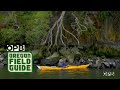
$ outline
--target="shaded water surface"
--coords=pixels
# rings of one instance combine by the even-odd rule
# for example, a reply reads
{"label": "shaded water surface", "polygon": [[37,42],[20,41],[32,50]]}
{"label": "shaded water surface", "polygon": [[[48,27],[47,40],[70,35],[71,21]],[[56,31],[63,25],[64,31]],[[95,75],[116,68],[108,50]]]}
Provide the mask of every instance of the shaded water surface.
{"label": "shaded water surface", "polygon": [[32,73],[12,73],[8,72],[7,68],[3,68],[1,69],[0,70],[0,79],[120,79],[120,69],[87,69],[83,70],[67,71],[41,71],[36,68],[35,67]]}

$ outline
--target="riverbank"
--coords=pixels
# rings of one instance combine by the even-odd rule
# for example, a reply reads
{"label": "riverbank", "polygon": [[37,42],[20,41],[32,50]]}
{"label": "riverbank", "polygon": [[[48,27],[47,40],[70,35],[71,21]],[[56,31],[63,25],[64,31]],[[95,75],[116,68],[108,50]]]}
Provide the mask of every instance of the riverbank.
{"label": "riverbank", "polygon": [[[119,69],[120,67],[120,60],[119,59],[111,58],[106,58],[96,57],[92,59],[87,58],[89,59],[86,58],[86,59],[81,58],[79,61],[75,61],[72,63],[71,63],[66,60],[65,59],[65,63],[67,63],[69,65],[77,65],[75,66],[80,65],[84,65],[89,64],[91,65],[87,68],[92,68],[103,69],[107,69],[105,68],[109,69],[113,69],[114,68]],[[58,60],[46,59],[40,59],[42,60],[38,59],[35,59],[34,62],[34,64],[38,65],[49,66],[57,66],[58,62],[62,59]]]}
{"label": "riverbank", "polygon": [[[116,58],[111,58],[97,57],[92,58],[94,59],[86,58],[81,58],[78,60],[75,59],[73,62],[74,63],[69,62],[68,60],[64,58],[63,60],[63,58],[59,59],[35,59],[33,60],[34,64],[34,65],[38,65],[51,66],[57,66],[60,60],[61,61],[65,61],[65,63],[67,63],[69,65],[84,65],[89,64],[91,65],[87,68],[96,68],[100,69],[111,68],[116,68],[117,69],[118,68],[119,70],[120,66],[120,62],[119,58],[117,59],[118,58],[114,59]],[[0,68],[2,68],[6,66],[7,65],[6,60],[6,54],[4,53],[0,55]]]}
{"label": "riverbank", "polygon": [[[74,47],[65,48],[65,47],[58,49],[55,53],[55,49],[54,52],[50,55],[49,56],[48,52],[44,51],[44,54],[36,50],[35,52],[35,50],[31,53],[33,53],[33,56],[40,56],[37,58],[38,57],[34,58],[34,63],[39,65],[50,66],[57,66],[60,61],[64,61],[66,64],[73,65],[83,65],[90,64],[89,68],[96,68],[100,69],[109,68],[120,68],[120,58],[118,57],[106,57],[104,54],[100,55],[102,53],[98,50],[92,50],[92,48],[87,48],[87,49],[79,47],[74,46]],[[107,51],[105,52],[104,50],[104,53],[107,53]],[[42,55],[46,57],[41,57]],[[111,55],[106,55],[109,56]],[[113,50],[114,52],[114,49]],[[111,52],[112,54],[112,51]],[[117,54],[117,51],[116,52]]]}

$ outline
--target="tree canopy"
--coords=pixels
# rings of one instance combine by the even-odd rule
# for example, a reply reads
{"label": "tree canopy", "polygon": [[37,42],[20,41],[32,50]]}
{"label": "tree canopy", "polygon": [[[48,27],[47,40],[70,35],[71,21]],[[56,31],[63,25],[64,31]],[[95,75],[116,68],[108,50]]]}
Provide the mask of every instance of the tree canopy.
{"label": "tree canopy", "polygon": [[47,46],[48,50],[56,48],[56,46],[63,45],[61,46],[67,47],[68,45],[87,46],[96,45],[99,43],[106,43],[118,41],[120,40],[120,36],[118,32],[120,31],[119,28],[119,20],[120,12],[118,11],[0,11],[0,49],[8,44],[24,44],[28,47],[26,48],[38,48],[42,45],[43,46]]}

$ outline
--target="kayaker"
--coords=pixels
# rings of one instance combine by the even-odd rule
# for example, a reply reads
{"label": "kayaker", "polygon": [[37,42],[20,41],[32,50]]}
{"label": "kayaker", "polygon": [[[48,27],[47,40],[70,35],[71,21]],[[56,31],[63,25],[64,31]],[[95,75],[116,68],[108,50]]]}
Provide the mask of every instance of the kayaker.
{"label": "kayaker", "polygon": [[60,59],[58,65],[60,67],[67,67],[67,65],[64,60]]}

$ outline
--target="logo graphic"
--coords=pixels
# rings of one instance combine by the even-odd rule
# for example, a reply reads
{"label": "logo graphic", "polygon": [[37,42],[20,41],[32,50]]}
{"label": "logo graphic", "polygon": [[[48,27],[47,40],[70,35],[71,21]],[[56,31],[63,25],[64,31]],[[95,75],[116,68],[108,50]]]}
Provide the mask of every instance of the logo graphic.
{"label": "logo graphic", "polygon": [[29,52],[25,52],[24,49],[25,51],[25,46],[23,50],[21,48],[21,51],[18,50],[20,49],[16,50],[19,46],[18,44],[16,49],[15,45],[14,48],[11,44],[11,50],[9,45],[8,48],[10,52],[9,51],[7,55],[8,63],[8,71],[11,72],[32,72],[32,66],[33,68],[32,64],[33,66],[32,59],[32,54]]}
{"label": "logo graphic", "polygon": [[25,45],[7,45],[7,51],[25,51]]}

